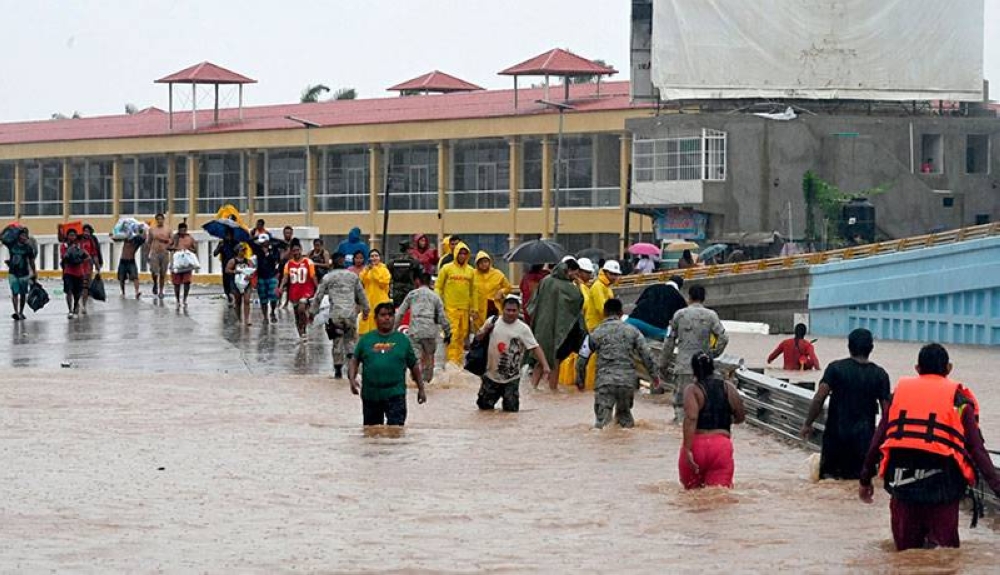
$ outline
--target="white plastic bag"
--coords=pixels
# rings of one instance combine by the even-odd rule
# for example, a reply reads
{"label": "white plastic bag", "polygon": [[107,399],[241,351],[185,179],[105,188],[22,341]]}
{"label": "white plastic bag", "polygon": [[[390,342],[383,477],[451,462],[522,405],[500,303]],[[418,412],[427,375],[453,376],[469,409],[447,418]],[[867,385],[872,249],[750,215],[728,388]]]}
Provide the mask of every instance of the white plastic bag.
{"label": "white plastic bag", "polygon": [[175,273],[183,273],[192,272],[200,269],[200,263],[196,255],[192,252],[188,250],[180,250],[173,253],[171,271]]}

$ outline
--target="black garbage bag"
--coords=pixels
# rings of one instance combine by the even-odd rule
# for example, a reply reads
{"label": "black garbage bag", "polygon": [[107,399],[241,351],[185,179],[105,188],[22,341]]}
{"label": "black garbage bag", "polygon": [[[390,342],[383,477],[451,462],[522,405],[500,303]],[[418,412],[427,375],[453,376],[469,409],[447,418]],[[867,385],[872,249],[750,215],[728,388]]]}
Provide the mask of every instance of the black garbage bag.
{"label": "black garbage bag", "polygon": [[49,296],[44,288],[37,281],[33,281],[29,290],[26,300],[27,305],[35,312],[37,312],[45,306],[49,301]]}
{"label": "black garbage bag", "polygon": [[91,298],[97,301],[106,302],[106,292],[104,283],[100,275],[98,273],[91,281],[88,289]]}

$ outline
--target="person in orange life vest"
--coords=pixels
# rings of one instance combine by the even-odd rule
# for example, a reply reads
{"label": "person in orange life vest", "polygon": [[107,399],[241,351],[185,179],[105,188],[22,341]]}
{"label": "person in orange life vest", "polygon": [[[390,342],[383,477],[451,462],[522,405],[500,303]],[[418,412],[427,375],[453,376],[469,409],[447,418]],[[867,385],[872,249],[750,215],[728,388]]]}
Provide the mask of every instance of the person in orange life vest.
{"label": "person in orange life vest", "polygon": [[314,265],[312,261],[303,256],[301,244],[297,238],[293,238],[290,243],[289,258],[284,267],[281,282],[278,288],[277,293],[279,301],[282,293],[287,291],[288,299],[294,306],[297,331],[302,342],[307,339],[306,330],[309,322],[308,309],[311,299],[315,294],[317,285]]}
{"label": "person in orange life vest", "polygon": [[960,502],[969,486],[976,483],[977,471],[994,492],[1000,494],[1000,479],[987,452],[978,423],[978,403],[970,390],[947,377],[953,369],[947,352],[941,344],[931,343],[920,349],[916,369],[920,377],[902,378],[898,383],[888,410],[883,417],[867,454],[860,477],[859,498],[868,504],[874,501],[872,479],[877,471],[891,497],[890,506],[892,533],[897,550],[933,547],[959,547],[958,518]]}

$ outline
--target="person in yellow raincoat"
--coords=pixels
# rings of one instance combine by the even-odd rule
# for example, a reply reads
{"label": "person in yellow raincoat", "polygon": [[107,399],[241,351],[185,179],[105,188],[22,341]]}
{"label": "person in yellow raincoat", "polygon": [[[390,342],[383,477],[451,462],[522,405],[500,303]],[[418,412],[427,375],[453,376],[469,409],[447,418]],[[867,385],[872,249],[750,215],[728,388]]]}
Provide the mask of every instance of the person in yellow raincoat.
{"label": "person in yellow raincoat", "polygon": [[441,268],[436,281],[435,290],[443,302],[446,314],[452,327],[452,337],[446,351],[447,362],[462,365],[471,322],[475,315],[475,304],[477,300],[474,277],[475,269],[469,264],[470,250],[466,244],[459,242],[453,250],[454,260]]}
{"label": "person in yellow raincoat", "polygon": [[485,251],[478,251],[475,262],[476,268],[474,280],[477,297],[475,304],[476,318],[473,322],[473,333],[478,332],[485,322],[488,315],[498,315],[502,313],[504,297],[512,292],[512,287],[505,274],[492,266],[492,257]]}
{"label": "person in yellow raincoat", "polygon": [[[588,301],[590,297],[590,281],[592,280],[595,267],[592,261],[587,258],[581,258],[577,260],[580,269],[575,280],[584,298],[583,309],[584,313],[588,308]],[[559,383],[565,386],[576,387],[576,365],[578,354],[573,352],[559,364]]]}
{"label": "person in yellow raincoat", "polygon": [[[584,318],[586,327],[589,332],[593,331],[605,318],[603,310],[606,301],[615,297],[612,287],[621,275],[620,264],[614,260],[607,260],[603,266],[596,279],[591,286],[584,310]],[[585,389],[593,389],[596,377],[596,369],[597,361],[592,361],[588,363],[585,385]]]}
{"label": "person in yellow raincoat", "polygon": [[[360,274],[360,279],[367,298],[372,309],[379,304],[392,301],[389,290],[391,281],[391,274],[387,267],[381,260],[381,253],[376,249],[372,249],[369,254],[369,261]],[[368,318],[360,320],[358,332],[359,336],[376,329],[375,314],[369,314]]]}
{"label": "person in yellow raincoat", "polygon": [[451,263],[454,259],[456,247],[461,240],[456,234],[452,236],[446,236],[442,244],[440,256],[438,263],[438,270],[440,271],[446,264]]}

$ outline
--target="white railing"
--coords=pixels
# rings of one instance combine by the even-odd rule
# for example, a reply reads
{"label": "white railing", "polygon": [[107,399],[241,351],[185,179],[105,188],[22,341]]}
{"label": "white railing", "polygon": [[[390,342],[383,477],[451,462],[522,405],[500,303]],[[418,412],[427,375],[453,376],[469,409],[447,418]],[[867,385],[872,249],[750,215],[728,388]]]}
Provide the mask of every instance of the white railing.
{"label": "white railing", "polygon": [[[578,188],[565,188],[557,191],[553,190],[553,196],[558,195],[560,208],[591,208],[618,207],[620,203],[620,188],[616,186],[610,187]],[[540,208],[542,204],[542,190],[532,189],[519,190],[519,207],[526,208]]]}
{"label": "white railing", "polygon": [[[430,211],[437,211],[438,207],[438,191],[432,191],[406,192],[392,190],[389,195],[388,207],[392,210],[413,211],[423,210]],[[380,203],[383,196],[380,193]]]}
{"label": "white railing", "polygon": [[509,190],[454,190],[446,192],[447,204],[448,209],[453,209],[460,210],[465,209],[476,210],[499,209],[508,209],[510,206],[510,195]]}

